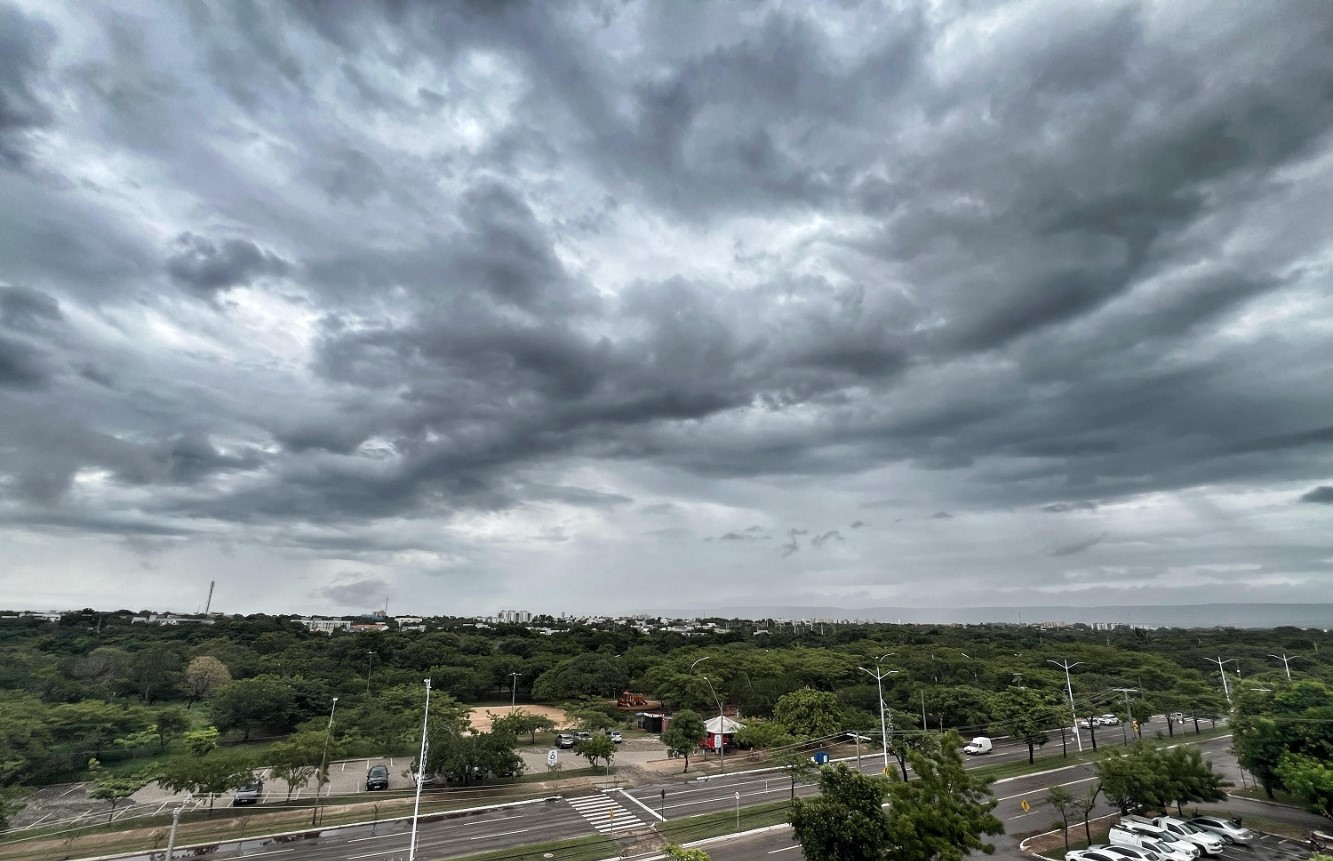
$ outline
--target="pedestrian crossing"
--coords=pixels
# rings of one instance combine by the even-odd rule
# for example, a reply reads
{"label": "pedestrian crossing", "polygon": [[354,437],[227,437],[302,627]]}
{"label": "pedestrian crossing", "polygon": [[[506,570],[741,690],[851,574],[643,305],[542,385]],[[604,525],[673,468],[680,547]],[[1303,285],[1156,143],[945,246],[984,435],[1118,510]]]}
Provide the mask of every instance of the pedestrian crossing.
{"label": "pedestrian crossing", "polygon": [[606,834],[644,827],[645,823],[606,794],[600,794],[566,799],[568,803],[578,811],[582,817],[598,831]]}

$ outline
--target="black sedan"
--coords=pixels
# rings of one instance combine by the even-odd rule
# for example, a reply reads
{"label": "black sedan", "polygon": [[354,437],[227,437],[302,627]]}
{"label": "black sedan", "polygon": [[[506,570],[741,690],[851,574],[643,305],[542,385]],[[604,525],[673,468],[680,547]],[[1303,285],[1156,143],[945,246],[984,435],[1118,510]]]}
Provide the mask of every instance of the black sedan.
{"label": "black sedan", "polygon": [[383,790],[387,790],[389,783],[389,773],[387,767],[383,765],[375,765],[370,768],[367,774],[366,781],[366,791]]}

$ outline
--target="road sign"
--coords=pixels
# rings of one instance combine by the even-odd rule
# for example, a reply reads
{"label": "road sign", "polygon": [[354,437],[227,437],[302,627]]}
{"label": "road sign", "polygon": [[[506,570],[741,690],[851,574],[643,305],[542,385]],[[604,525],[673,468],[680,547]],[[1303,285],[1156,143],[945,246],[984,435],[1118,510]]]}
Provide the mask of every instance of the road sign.
{"label": "road sign", "polygon": [[814,760],[817,764],[822,766],[827,764],[830,759],[829,755],[826,751],[820,750],[814,756]]}
{"label": "road sign", "polygon": [[548,766],[556,766],[558,759],[558,751],[555,749],[548,750],[547,761]]}
{"label": "road sign", "polygon": [[1030,812],[1031,808],[1030,803],[1026,800],[1020,800],[1020,806],[1025,813]]}
{"label": "road sign", "polygon": [[882,775],[888,777],[890,774],[890,768],[886,765],[882,770]]}

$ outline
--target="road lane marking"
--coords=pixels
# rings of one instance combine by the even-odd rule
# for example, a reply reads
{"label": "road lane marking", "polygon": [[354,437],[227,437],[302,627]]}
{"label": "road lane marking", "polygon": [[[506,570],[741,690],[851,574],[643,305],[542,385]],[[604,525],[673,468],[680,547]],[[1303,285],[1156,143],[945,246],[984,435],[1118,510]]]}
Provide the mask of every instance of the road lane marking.
{"label": "road lane marking", "polygon": [[801,848],[799,844],[791,846],[768,851],[768,854],[777,854],[783,852],[792,851],[792,850]]}
{"label": "road lane marking", "polygon": [[660,821],[666,821],[664,817],[638,799],[631,795],[623,789],[616,790],[626,798],[629,799],[641,807],[654,817]]}
{"label": "road lane marking", "polygon": [[517,830],[487,835],[481,835],[468,838],[470,840],[491,839],[497,837],[524,833],[531,830],[526,828]]}
{"label": "road lane marking", "polygon": [[[994,799],[998,802],[1033,795],[1032,791],[1001,797]],[[1070,786],[1079,783],[1092,781],[1098,779],[1094,776],[1059,784],[1057,786]],[[1053,787],[1048,786],[1043,789],[1049,789]],[[1037,791],[1041,791],[1039,788]]]}

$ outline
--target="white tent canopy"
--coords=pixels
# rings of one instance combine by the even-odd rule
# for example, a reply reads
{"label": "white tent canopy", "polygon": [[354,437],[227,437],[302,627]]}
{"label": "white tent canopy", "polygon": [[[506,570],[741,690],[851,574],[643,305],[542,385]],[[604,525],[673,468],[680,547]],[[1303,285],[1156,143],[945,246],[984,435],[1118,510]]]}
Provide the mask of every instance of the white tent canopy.
{"label": "white tent canopy", "polygon": [[732,719],[720,715],[709,719],[705,723],[707,733],[711,735],[724,734],[732,734],[745,726]]}

